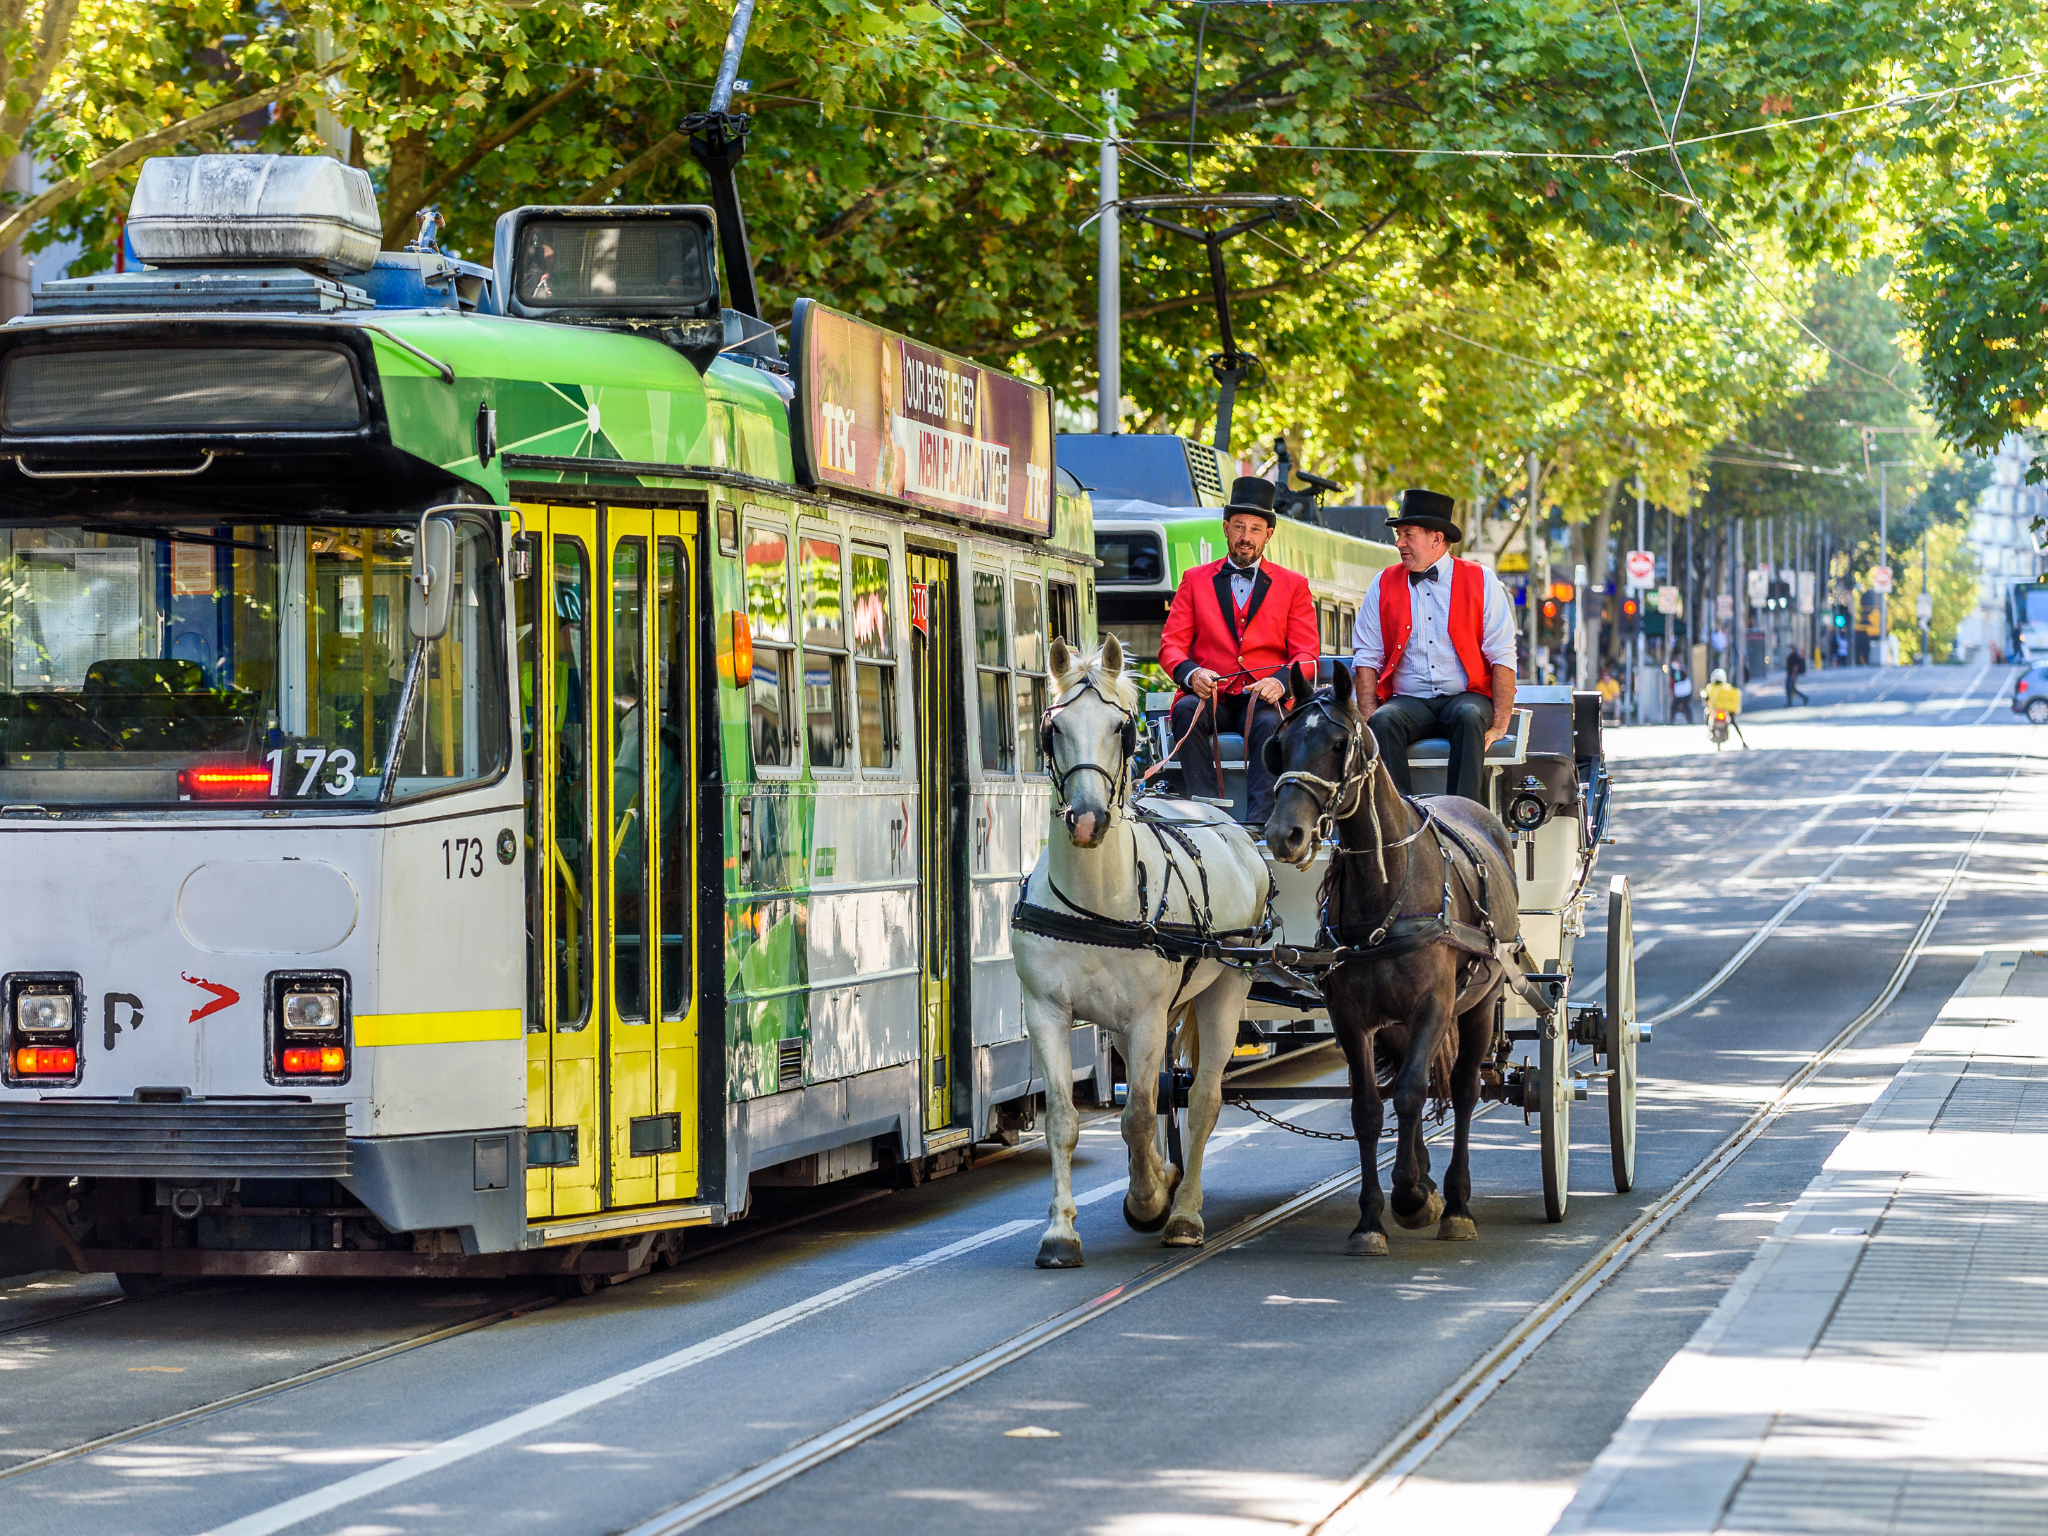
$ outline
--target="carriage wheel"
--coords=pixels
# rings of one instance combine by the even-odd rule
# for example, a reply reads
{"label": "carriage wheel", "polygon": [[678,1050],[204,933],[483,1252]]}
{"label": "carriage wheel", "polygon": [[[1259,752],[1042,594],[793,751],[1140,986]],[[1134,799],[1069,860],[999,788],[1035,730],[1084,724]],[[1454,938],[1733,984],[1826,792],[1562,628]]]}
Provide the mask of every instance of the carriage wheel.
{"label": "carriage wheel", "polygon": [[1636,1146],[1637,1037],[1636,1000],[1631,889],[1626,875],[1611,880],[1607,933],[1607,993],[1605,1038],[1602,1047],[1608,1069],[1607,1090],[1610,1148],[1616,1192],[1627,1193],[1633,1186]]}
{"label": "carriage wheel", "polygon": [[1562,1010],[1544,1025],[1538,1065],[1540,1081],[1539,1122],[1545,1213],[1549,1222],[1563,1221],[1568,1199],[1569,1123],[1574,1080],[1570,1065],[1571,1042]]}

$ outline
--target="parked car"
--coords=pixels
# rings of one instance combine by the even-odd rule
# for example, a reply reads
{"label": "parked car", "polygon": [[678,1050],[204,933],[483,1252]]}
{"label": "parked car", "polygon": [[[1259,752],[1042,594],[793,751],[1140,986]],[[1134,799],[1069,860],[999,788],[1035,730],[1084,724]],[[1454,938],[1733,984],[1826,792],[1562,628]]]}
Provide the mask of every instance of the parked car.
{"label": "parked car", "polygon": [[2015,713],[2024,714],[2032,724],[2048,724],[2048,666],[2035,666],[2028,669],[2015,684],[2012,707]]}

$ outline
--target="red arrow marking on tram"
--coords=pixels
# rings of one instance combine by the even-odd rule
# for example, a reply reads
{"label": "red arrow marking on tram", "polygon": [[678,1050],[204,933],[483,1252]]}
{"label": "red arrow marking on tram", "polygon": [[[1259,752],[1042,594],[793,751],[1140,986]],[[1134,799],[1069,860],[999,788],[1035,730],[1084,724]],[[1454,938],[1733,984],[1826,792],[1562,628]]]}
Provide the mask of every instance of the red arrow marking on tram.
{"label": "red arrow marking on tram", "polygon": [[195,1022],[232,1005],[240,1000],[240,994],[231,987],[181,973],[182,979],[214,995],[214,1000],[199,1007],[192,1012],[188,1022]]}

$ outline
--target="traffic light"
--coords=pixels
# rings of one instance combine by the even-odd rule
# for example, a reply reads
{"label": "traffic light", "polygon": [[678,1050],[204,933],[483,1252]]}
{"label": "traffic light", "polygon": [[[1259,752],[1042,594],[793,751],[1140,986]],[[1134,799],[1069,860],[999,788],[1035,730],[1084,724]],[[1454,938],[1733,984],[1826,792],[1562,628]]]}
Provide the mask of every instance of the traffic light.
{"label": "traffic light", "polygon": [[1639,631],[1641,619],[1641,603],[1639,598],[1631,595],[1623,598],[1620,607],[1620,634],[1625,638],[1634,638]]}
{"label": "traffic light", "polygon": [[1832,610],[1832,625],[1840,631],[1849,627],[1849,615],[1846,608],[1838,606]]}
{"label": "traffic light", "polygon": [[1792,586],[1787,580],[1775,579],[1768,583],[1765,604],[1766,609],[1772,611],[1785,611],[1790,609],[1792,597]]}

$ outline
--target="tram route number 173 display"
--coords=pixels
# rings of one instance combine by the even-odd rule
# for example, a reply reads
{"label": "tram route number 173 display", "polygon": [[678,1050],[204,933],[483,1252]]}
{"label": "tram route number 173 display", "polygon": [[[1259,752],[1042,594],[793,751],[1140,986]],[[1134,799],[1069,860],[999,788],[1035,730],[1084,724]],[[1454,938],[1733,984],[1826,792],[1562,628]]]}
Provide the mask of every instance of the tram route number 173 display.
{"label": "tram route number 173 display", "polygon": [[[316,784],[329,795],[339,797],[349,795],[356,783],[357,756],[348,748],[327,749],[315,746],[302,748],[292,754],[293,764],[305,771],[292,795],[299,798],[312,796]],[[270,767],[270,794],[273,798],[282,796],[288,772],[284,749],[272,749],[263,759]],[[335,777],[330,782],[319,783],[322,773],[331,769]]]}

